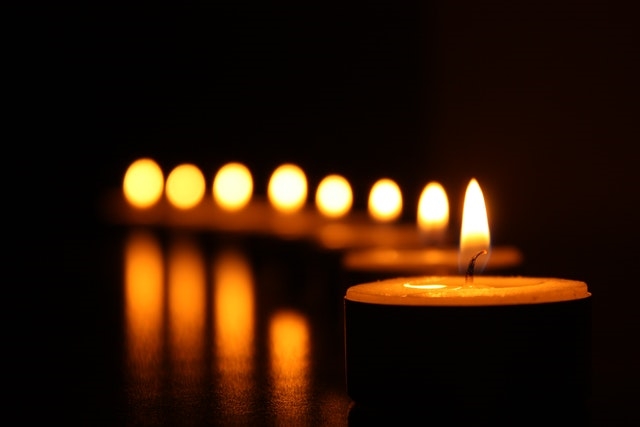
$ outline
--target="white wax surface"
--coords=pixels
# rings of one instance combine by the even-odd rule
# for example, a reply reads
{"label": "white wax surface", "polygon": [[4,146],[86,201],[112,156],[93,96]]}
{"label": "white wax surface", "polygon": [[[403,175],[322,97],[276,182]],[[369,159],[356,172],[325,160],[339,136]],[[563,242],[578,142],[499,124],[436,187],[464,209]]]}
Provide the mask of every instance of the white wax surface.
{"label": "white wax surface", "polygon": [[345,298],[352,301],[388,305],[423,306],[483,306],[533,304],[574,300],[590,297],[586,283],[580,281],[554,278],[510,276],[476,276],[471,283],[465,281],[465,276],[421,276],[390,279],[348,287]]}

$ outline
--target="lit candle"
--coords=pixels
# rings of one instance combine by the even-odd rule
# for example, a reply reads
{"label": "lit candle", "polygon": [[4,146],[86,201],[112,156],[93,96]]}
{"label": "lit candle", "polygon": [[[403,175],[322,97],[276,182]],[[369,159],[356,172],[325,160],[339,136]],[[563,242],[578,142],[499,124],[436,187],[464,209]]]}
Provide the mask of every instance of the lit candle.
{"label": "lit candle", "polygon": [[380,178],[371,187],[368,199],[367,212],[351,212],[338,218],[328,221],[316,228],[314,238],[320,246],[332,250],[358,250],[364,248],[393,248],[419,245],[421,241],[420,233],[413,224],[402,223],[398,221],[403,209],[403,199],[401,189],[395,181],[389,178]]}
{"label": "lit candle", "polygon": [[433,181],[428,183],[423,190],[419,199],[417,219],[418,226],[427,245],[441,246],[446,240],[446,233],[449,221],[449,204],[447,195],[443,186],[438,182]]}
{"label": "lit candle", "polygon": [[333,219],[341,218],[348,214],[352,207],[353,201],[353,195],[351,186],[346,178],[337,174],[331,174],[323,178],[320,182],[316,191],[316,196],[315,200],[316,206],[319,212],[326,217]]}
{"label": "lit candle", "polygon": [[[446,416],[449,421],[483,425],[506,422],[516,426],[532,419],[576,421],[586,416],[589,390],[591,295],[585,282],[560,278],[505,276],[480,276],[476,274],[488,256],[488,229],[479,234],[477,224],[484,224],[484,214],[475,212],[480,222],[469,221],[462,231],[460,252],[468,257],[465,274],[446,276],[425,275],[394,278],[356,285],[347,289],[344,299],[345,363],[348,395],[362,408],[379,413],[381,408],[411,408],[430,417]],[[465,210],[472,205],[485,207],[483,203],[465,204]]]}
{"label": "lit candle", "polygon": [[268,217],[269,233],[285,239],[301,239],[309,237],[324,219],[317,211],[308,207],[306,202],[308,194],[308,182],[305,172],[297,165],[290,163],[284,163],[276,168],[269,179],[267,191],[268,199],[272,209]]}
{"label": "lit candle", "polygon": [[305,206],[307,194],[307,182],[303,171],[297,165],[283,164],[273,172],[268,188],[268,199],[254,195],[254,184],[250,169],[240,162],[229,162],[218,169],[212,181],[210,197],[205,197],[206,183],[202,173],[195,164],[182,164],[175,167],[168,175],[165,183],[163,171],[152,158],[141,158],[131,164],[125,173],[121,191],[105,194],[103,211],[109,220],[132,225],[149,225],[226,233],[275,236],[289,238],[304,238],[314,233],[320,222],[327,221],[318,212]]}
{"label": "lit candle", "polygon": [[[454,274],[464,271],[464,260],[470,258],[470,253],[478,252],[478,247],[485,248],[490,251],[490,255],[479,260],[483,264],[479,270],[508,270],[521,264],[523,257],[521,252],[515,246],[491,246],[484,198],[477,180],[473,179],[469,182],[465,195],[462,226],[465,238],[473,240],[479,237],[480,241],[467,246],[466,252],[462,253],[458,248],[446,244],[446,233],[449,220],[449,203],[444,188],[438,182],[431,182],[426,185],[419,200],[417,221],[421,241],[417,243],[405,242],[404,246],[390,247],[358,248],[345,252],[342,261],[344,268],[355,276],[380,279],[395,277],[399,275],[444,274]],[[480,212],[478,216],[468,214],[473,211]]]}

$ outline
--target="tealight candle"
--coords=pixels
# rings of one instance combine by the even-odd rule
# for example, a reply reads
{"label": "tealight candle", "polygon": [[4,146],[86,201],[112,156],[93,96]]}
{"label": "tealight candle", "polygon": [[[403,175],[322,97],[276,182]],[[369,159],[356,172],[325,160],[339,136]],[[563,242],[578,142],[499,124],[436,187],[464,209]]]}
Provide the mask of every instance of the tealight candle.
{"label": "tealight candle", "polygon": [[430,416],[446,416],[451,421],[474,421],[476,425],[506,421],[521,426],[522,417],[528,421],[531,417],[578,420],[586,416],[589,393],[590,341],[590,294],[584,282],[557,278],[492,276],[476,277],[470,283],[467,276],[418,276],[390,279],[353,286],[347,289],[344,299],[345,361],[347,392],[357,405],[370,410],[412,408]]}
{"label": "tealight candle", "polygon": [[417,219],[420,232],[420,242],[409,245],[407,240],[402,246],[355,248],[345,252],[342,258],[342,264],[352,283],[390,278],[405,275],[444,275],[460,273],[466,267],[459,261],[468,259],[471,254],[481,248],[488,248],[489,256],[481,260],[483,264],[482,270],[499,271],[508,271],[520,265],[523,259],[521,251],[516,246],[491,246],[487,214],[483,195],[477,180],[472,179],[467,187],[464,203],[461,243],[459,248],[445,245],[446,228],[449,221],[448,215],[449,209],[448,200],[443,186],[436,182],[428,183],[420,198]]}
{"label": "tealight candle", "polygon": [[383,248],[414,247],[422,243],[420,232],[414,225],[401,223],[398,219],[402,212],[402,194],[400,188],[396,182],[389,178],[381,178],[376,181],[371,188],[368,199],[367,212],[351,212],[317,227],[313,237],[321,247],[334,250],[356,250],[364,248]]}
{"label": "tealight candle", "polygon": [[[491,246],[484,198],[477,180],[472,179],[467,187],[463,217],[463,227],[470,228],[471,243],[469,251],[462,253],[459,248],[446,245],[446,230],[449,220],[449,208],[447,196],[442,185],[437,182],[431,182],[427,184],[420,198],[417,215],[418,232],[414,241],[405,240],[399,245],[354,248],[345,252],[342,258],[342,264],[349,276],[365,281],[395,277],[400,275],[455,274],[464,269],[464,265],[459,260],[468,258],[469,254],[481,247],[489,248],[490,256],[483,260],[484,269],[494,271],[507,271],[521,265],[523,258],[521,251],[513,246]],[[469,210],[477,218],[473,221],[469,221]]]}
{"label": "tealight candle", "polygon": [[559,278],[508,276],[475,276],[475,272],[485,268],[490,254],[486,212],[479,193],[471,193],[472,202],[467,204],[468,191],[463,214],[460,255],[467,259],[466,272],[455,275],[423,275],[385,279],[348,287],[344,298],[345,365],[348,394],[359,407],[378,414],[384,408],[402,408],[402,412],[448,419],[447,425],[521,425],[534,419],[538,423],[545,421],[580,422],[586,417],[590,380],[590,313],[591,295],[585,282]]}
{"label": "tealight candle", "polygon": [[203,174],[194,164],[179,165],[169,174],[165,186],[163,171],[152,158],[143,158],[132,163],[125,174],[122,189],[105,194],[101,211],[106,215],[108,220],[126,224],[170,227],[226,233],[267,236],[291,239],[308,238],[329,220],[305,205],[307,186],[306,177],[300,168],[291,164],[285,164],[275,170],[269,183],[268,199],[253,194],[254,184],[250,169],[240,162],[231,162],[222,166],[215,175],[211,188],[211,197],[205,197],[206,185]]}

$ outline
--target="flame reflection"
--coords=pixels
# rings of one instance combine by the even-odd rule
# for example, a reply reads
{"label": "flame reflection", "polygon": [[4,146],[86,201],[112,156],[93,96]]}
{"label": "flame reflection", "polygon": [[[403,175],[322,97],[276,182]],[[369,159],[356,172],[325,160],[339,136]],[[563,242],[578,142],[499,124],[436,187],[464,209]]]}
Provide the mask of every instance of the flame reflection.
{"label": "flame reflection", "polygon": [[197,383],[202,380],[202,374],[204,350],[206,296],[205,287],[205,271],[203,257],[197,246],[190,240],[184,239],[175,241],[170,248],[168,259],[168,302],[170,358],[172,369],[173,379],[179,387],[182,381],[187,384]]}
{"label": "flame reflection", "polygon": [[[132,398],[139,395],[137,391],[144,390],[144,395],[154,397],[159,395],[161,388],[160,370],[162,355],[162,326],[164,301],[163,294],[163,284],[164,280],[163,259],[160,245],[153,234],[141,231],[130,234],[125,244],[124,256],[125,254],[124,283],[127,371],[129,378],[129,386],[132,391]],[[137,413],[136,415],[148,419],[153,414]]]}
{"label": "flame reflection", "polygon": [[255,320],[254,307],[254,281],[251,268],[245,256],[241,252],[233,250],[226,250],[218,254],[213,264],[213,302],[216,363],[220,377],[219,388],[220,393],[225,395],[223,411],[233,413],[234,409],[251,403],[252,398],[251,393],[253,389],[254,325]]}
{"label": "flame reflection", "polygon": [[309,326],[306,318],[301,314],[292,310],[282,310],[275,313],[270,320],[269,329],[269,340],[270,370],[273,389],[271,398],[279,421],[284,425],[293,424],[302,425],[307,413],[299,412],[308,406],[310,379],[310,339]]}

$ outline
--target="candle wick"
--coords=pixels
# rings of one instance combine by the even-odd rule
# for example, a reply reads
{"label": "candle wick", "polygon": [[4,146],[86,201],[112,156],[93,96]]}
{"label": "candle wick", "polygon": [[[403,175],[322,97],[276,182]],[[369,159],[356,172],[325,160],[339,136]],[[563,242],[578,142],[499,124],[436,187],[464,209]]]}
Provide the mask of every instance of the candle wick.
{"label": "candle wick", "polygon": [[465,283],[473,283],[473,278],[476,260],[481,255],[487,254],[487,250],[481,250],[474,256],[472,258],[469,263],[466,273],[465,278]]}

